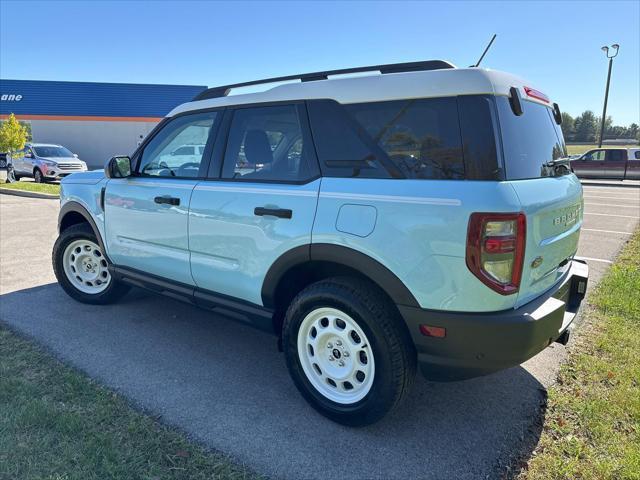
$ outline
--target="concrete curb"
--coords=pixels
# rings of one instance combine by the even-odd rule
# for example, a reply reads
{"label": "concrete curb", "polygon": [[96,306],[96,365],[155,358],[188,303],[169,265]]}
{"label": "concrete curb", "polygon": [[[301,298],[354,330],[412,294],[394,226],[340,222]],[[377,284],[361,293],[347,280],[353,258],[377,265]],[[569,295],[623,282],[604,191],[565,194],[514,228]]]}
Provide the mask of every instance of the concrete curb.
{"label": "concrete curb", "polygon": [[2,188],[0,185],[0,194],[3,194],[17,196],[32,198],[45,199],[60,199],[59,195],[46,194],[42,193],[11,189]]}

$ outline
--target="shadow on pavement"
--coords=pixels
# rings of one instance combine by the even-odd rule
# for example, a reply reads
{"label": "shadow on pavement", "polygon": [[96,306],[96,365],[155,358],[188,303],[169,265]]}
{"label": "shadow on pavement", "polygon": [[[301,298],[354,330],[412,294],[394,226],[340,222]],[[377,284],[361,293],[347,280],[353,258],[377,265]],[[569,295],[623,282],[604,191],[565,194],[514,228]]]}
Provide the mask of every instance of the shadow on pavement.
{"label": "shadow on pavement", "polygon": [[134,290],[117,305],[97,307],[76,303],[65,295],[56,283],[0,295],[0,322],[36,340],[60,358],[121,393],[138,406],[163,416],[162,420],[187,432],[191,437],[225,453],[261,473],[278,478],[494,478],[503,476],[500,468],[521,452],[527,457],[539,438],[545,395],[541,384],[521,367],[474,380],[452,383],[430,383],[419,377],[412,393],[400,409],[376,425],[359,429],[346,428],[326,420],[305,403],[289,379],[282,354],[277,351],[274,337],[186,304]]}

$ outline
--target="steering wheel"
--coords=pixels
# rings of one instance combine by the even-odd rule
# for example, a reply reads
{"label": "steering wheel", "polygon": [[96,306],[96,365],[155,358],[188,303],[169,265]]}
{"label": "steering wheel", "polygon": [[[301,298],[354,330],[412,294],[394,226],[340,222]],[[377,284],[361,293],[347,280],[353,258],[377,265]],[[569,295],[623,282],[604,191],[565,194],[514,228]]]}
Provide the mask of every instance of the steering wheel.
{"label": "steering wheel", "polygon": [[199,162],[189,162],[180,166],[179,169],[182,170],[188,168],[194,167],[199,168],[200,164]]}

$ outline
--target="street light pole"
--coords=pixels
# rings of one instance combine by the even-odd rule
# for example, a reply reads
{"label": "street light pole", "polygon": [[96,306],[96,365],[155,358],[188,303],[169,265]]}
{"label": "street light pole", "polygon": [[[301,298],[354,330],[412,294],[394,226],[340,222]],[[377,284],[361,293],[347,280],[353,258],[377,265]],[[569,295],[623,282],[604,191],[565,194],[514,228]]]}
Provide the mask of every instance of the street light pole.
{"label": "street light pole", "polygon": [[601,120],[601,127],[600,131],[598,148],[602,147],[603,138],[605,126],[606,118],[606,114],[610,82],[613,60],[617,56],[619,49],[619,44],[614,44],[610,47],[615,50],[614,54],[610,56],[609,53],[609,47],[603,45],[602,49],[605,53],[609,61],[608,72],[606,86],[604,103],[603,112]]}

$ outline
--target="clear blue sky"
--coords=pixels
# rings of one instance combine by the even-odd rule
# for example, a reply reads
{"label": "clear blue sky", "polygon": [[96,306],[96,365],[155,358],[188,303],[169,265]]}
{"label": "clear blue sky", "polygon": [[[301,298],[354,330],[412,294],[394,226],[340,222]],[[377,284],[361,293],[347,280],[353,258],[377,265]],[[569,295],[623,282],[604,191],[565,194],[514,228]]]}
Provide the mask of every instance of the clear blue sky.
{"label": "clear blue sky", "polygon": [[229,3],[197,2],[37,2],[0,0],[0,74],[1,78],[83,81],[216,85],[271,76],[335,68],[436,58],[448,59],[460,67],[474,64],[493,32],[499,35],[482,65],[522,75],[559,102],[563,110],[575,115],[588,108],[601,115],[607,64],[600,46],[618,42],[622,48],[614,63],[609,112],[616,124],[640,123],[640,1],[621,2],[413,2],[295,3],[291,2]]}

